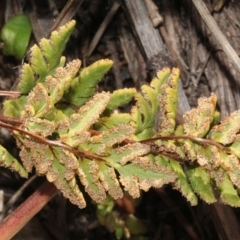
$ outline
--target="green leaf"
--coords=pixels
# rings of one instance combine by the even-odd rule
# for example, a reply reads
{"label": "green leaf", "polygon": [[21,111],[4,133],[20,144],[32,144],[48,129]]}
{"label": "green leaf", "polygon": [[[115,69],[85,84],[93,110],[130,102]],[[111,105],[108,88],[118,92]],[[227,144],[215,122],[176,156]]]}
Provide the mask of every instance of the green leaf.
{"label": "green leaf", "polygon": [[138,134],[136,140],[142,141],[141,140],[149,139],[155,135],[156,134],[156,130],[151,128],[146,128],[148,129],[145,129]]}
{"label": "green leaf", "polygon": [[194,161],[197,159],[197,153],[195,148],[195,144],[191,141],[187,139],[185,139],[183,144],[182,148],[186,155],[189,160]]}
{"label": "green leaf", "polygon": [[23,137],[19,134],[16,139],[16,142],[19,149],[21,149],[19,155],[22,161],[22,163],[27,172],[31,172],[34,165],[34,162],[32,160],[31,150],[28,148],[26,148],[26,144],[31,144],[28,146],[32,146],[32,142],[28,140],[24,139],[24,137]]}
{"label": "green leaf", "polygon": [[[133,119],[133,123],[136,128],[136,134],[139,140],[143,140],[152,137],[155,133],[155,128],[159,123],[158,129],[159,135],[167,135],[171,134],[174,130],[175,126],[175,122],[178,94],[177,96],[178,86],[179,72],[177,69],[173,69],[172,74],[170,69],[166,68],[157,73],[157,78],[154,78],[149,86],[145,85],[141,87],[143,95],[138,92],[135,96],[136,101],[136,106],[133,107],[131,113]],[[160,108],[160,114],[158,113]]]}
{"label": "green leaf", "polygon": [[[136,130],[135,131],[136,134],[141,133],[143,131],[142,126],[142,117],[140,112],[137,106],[133,106],[131,110],[131,114],[132,120],[131,124],[135,127]],[[142,140],[141,136],[139,139],[140,140]]]}
{"label": "green leaf", "polygon": [[2,29],[1,34],[1,38],[4,43],[3,50],[4,55],[8,55],[15,56],[17,59],[22,60],[26,52],[31,34],[32,30],[31,24],[29,19],[28,16],[22,14],[16,16],[12,18],[6,23]]}
{"label": "green leaf", "polygon": [[180,191],[187,199],[191,204],[193,206],[195,206],[196,205],[198,201],[197,197],[194,192],[191,186],[188,181],[187,177],[184,172],[181,165],[176,161],[172,159],[169,159],[170,164],[173,171],[176,173],[178,177],[176,182],[174,183],[174,187]]}
{"label": "green leaf", "polygon": [[[158,97],[158,92],[154,89],[146,85],[143,85],[141,89],[145,99],[147,100],[151,109],[151,115],[156,115],[159,109],[158,106],[158,102],[156,101]],[[151,126],[153,126],[152,124]]]}
{"label": "green leaf", "polygon": [[130,137],[134,132],[134,128],[130,125],[119,125],[119,126],[108,129],[108,131],[104,131],[97,135],[90,138],[90,142],[87,145],[87,151],[91,151],[98,155],[102,156],[107,154],[109,149],[115,144],[120,143],[125,139]]}
{"label": "green leaf", "polygon": [[234,141],[230,146],[229,148],[233,154],[239,158],[240,160],[240,135],[238,134],[237,134]]}
{"label": "green leaf", "polygon": [[46,70],[48,70],[48,67],[41,50],[40,47],[35,44],[31,49],[31,53],[32,55],[30,60],[32,69],[34,73],[38,74],[40,79],[41,79],[40,82],[46,75]]}
{"label": "green leaf", "polygon": [[101,92],[103,93],[98,93],[94,95],[92,99],[89,101],[83,106],[79,108],[78,113],[81,117],[81,121],[75,121],[75,117],[73,114],[70,120],[70,132],[80,132],[85,129],[89,128],[92,124],[94,124],[104,110],[109,101],[110,97],[110,94],[106,92]]}
{"label": "green leaf", "polygon": [[110,100],[106,108],[106,110],[112,111],[119,107],[124,105],[130,102],[133,98],[136,93],[136,89],[132,88],[128,88],[130,89],[123,89],[115,90],[111,95]]}
{"label": "green leaf", "polygon": [[48,76],[45,81],[45,86],[49,95],[52,100],[53,104],[59,102],[62,98],[65,90],[68,90],[69,87],[71,82],[80,68],[81,62],[80,60],[73,60],[64,67],[60,67],[56,69],[56,71],[53,76]]}
{"label": "green leaf", "polygon": [[238,194],[232,183],[227,175],[228,174],[224,174],[224,177],[222,182],[219,186],[218,184],[218,189],[220,190],[221,194],[221,198],[223,201],[231,206],[236,207],[240,207],[240,199]]}
{"label": "green leaf", "polygon": [[194,146],[197,157],[197,161],[201,167],[202,166],[209,170],[213,169],[219,166],[220,162],[219,157],[220,159],[220,154],[219,149],[215,146],[207,145],[209,146],[203,146],[195,144],[195,146]]}
{"label": "green leaf", "polygon": [[103,117],[99,119],[98,123],[94,125],[95,130],[104,131],[115,126],[117,126],[123,124],[130,124],[131,118],[130,114],[124,113],[115,113],[107,117]]}
{"label": "green leaf", "polygon": [[195,167],[187,170],[187,174],[192,187],[195,193],[197,193],[204,201],[208,203],[212,203],[216,202],[216,198],[215,198],[211,184],[211,180],[209,175],[205,170],[204,168],[200,167]]}
{"label": "green leaf", "polygon": [[16,99],[6,100],[3,104],[4,116],[19,118],[20,118],[21,114],[22,111],[27,102],[27,100],[26,96],[22,96]]}
{"label": "green leaf", "polygon": [[[48,181],[53,182],[59,190],[63,193],[64,197],[68,198],[73,204],[75,204],[81,208],[82,208],[86,207],[86,203],[82,193],[79,188],[75,177],[68,179],[65,177],[68,175],[68,171],[66,166],[62,163],[60,163],[58,158],[54,156],[53,161],[53,162],[46,175]],[[55,151],[55,155],[58,151],[62,151],[60,150]]]}
{"label": "green leaf", "polygon": [[163,68],[163,69],[157,72],[157,77],[156,77],[151,81],[150,86],[156,90],[161,96],[162,93],[162,88],[161,88],[163,84],[164,84],[168,81],[169,75],[170,77],[171,72],[170,68]]}
{"label": "green leaf", "polygon": [[20,79],[23,79],[24,77],[24,81],[20,81],[18,87],[18,89],[21,93],[26,94],[30,92],[35,86],[36,85],[36,81],[34,75],[34,73],[31,66],[30,65],[25,63],[22,68],[21,72]]}
{"label": "green leaf", "polygon": [[184,125],[183,125],[185,133],[192,136],[197,137],[204,137],[208,132],[210,128],[211,124],[215,117],[215,110],[217,99],[216,95],[212,94],[209,98],[203,97],[205,98],[200,98],[198,101],[198,107],[191,110],[184,114],[183,119],[184,117]]}
{"label": "green leaf", "polygon": [[72,203],[77,205],[81,208],[85,207],[86,203],[76,181],[75,175],[78,167],[78,161],[76,157],[71,153],[59,147],[48,146],[47,144],[35,142],[24,137],[25,136],[18,135],[18,139],[17,143],[21,150],[20,155],[24,166],[29,173],[31,171],[33,166],[36,168],[37,173],[41,175],[45,174],[49,182],[53,182],[57,188],[61,191],[65,197],[69,199]]}
{"label": "green leaf", "polygon": [[19,173],[21,177],[25,177],[24,178],[28,177],[28,173],[27,172],[24,168],[19,162],[19,161],[12,156],[4,147],[0,145],[0,166],[9,168],[10,169]]}
{"label": "green leaf", "polygon": [[85,191],[89,194],[92,199],[98,203],[102,203],[105,201],[106,197],[106,193],[104,188],[99,178],[99,165],[95,160],[91,161],[85,158],[79,161],[79,168],[77,171],[79,177],[81,182],[85,187]]}
{"label": "green leaf", "polygon": [[27,120],[24,123],[25,128],[30,132],[37,135],[45,137],[50,136],[53,132],[55,128],[55,124],[52,122],[45,119],[35,118],[31,118]]}
{"label": "green leaf", "polygon": [[[138,92],[135,96],[136,101],[136,106],[133,106],[131,112],[132,120],[132,125],[134,125],[135,129],[135,134],[137,135],[137,139],[139,140],[143,140],[149,138],[150,138],[155,134],[155,130],[153,128],[155,124],[155,117],[154,117],[157,112],[157,109],[152,108],[152,106],[156,106],[157,98],[157,93],[152,89],[148,87],[144,86],[142,86],[142,91],[145,92],[144,97],[139,93]],[[149,103],[149,99],[153,100],[155,97],[155,101]],[[151,93],[154,93],[154,96],[151,96]]]}
{"label": "green leaf", "polygon": [[227,172],[233,184],[240,188],[240,164],[239,160],[235,155],[231,154],[227,154],[223,152],[220,152],[219,162],[221,167]]}
{"label": "green leaf", "polygon": [[175,144],[177,143],[173,140],[163,141],[165,140],[158,140],[153,142],[155,143],[151,145],[157,149],[155,150],[161,154],[161,152],[170,153],[170,154],[172,153],[177,157],[181,159],[185,159],[186,157],[186,155],[182,148],[182,144]]}
{"label": "green leaf", "polygon": [[124,186],[124,190],[128,192],[133,198],[137,198],[140,197],[140,190],[148,191],[150,187],[154,187],[157,188],[161,187],[165,184],[173,182],[176,178],[176,174],[172,173],[166,169],[165,172],[153,171],[155,170],[149,169],[145,169],[135,164],[127,164],[117,169],[120,175],[120,181],[123,186]]}
{"label": "green leaf", "polygon": [[106,199],[107,200],[103,202],[105,203],[99,204],[97,204],[96,208],[97,206],[96,212],[98,220],[101,225],[105,225],[107,218],[108,214],[110,214],[114,211],[113,210],[115,203],[113,199],[108,195]]}
{"label": "green leaf", "polygon": [[114,167],[118,166],[117,167],[120,165],[115,165],[115,163],[119,163],[122,165],[123,165],[141,156],[149,153],[150,151],[150,147],[147,145],[136,142],[134,143],[125,145],[112,150],[112,151],[109,152],[110,155],[106,157],[105,158],[108,163],[112,166]]}
{"label": "green leaf", "polygon": [[176,115],[178,100],[178,85],[179,77],[180,73],[178,69],[174,68],[172,71],[171,75],[167,79],[166,83],[161,86],[161,93],[158,98],[158,101],[160,110],[158,128],[158,135],[163,136],[168,136],[172,134],[174,132],[176,124]]}
{"label": "green leaf", "polygon": [[109,70],[112,67],[113,63],[111,60],[106,59],[104,60],[100,60],[87,67],[82,70],[79,76],[72,81],[71,86],[69,90],[65,95],[65,99],[71,103],[77,106],[81,106],[87,102],[90,98],[96,91],[96,87],[98,83]]}
{"label": "green leaf", "polygon": [[81,143],[87,139],[89,135],[87,132],[90,126],[94,124],[104,110],[109,101],[110,97],[110,93],[103,92],[101,93],[95,94],[93,98],[86,103],[86,104],[79,108],[78,113],[72,114],[69,120],[69,123],[66,124],[65,119],[64,121],[59,123],[59,129],[60,127],[62,133],[60,133],[61,140],[65,143],[71,146],[76,146]]}
{"label": "green leaf", "polygon": [[211,130],[209,134],[210,139],[211,139],[217,142],[224,144],[224,145],[232,143],[235,139],[236,135],[240,130],[240,111],[235,111],[235,112],[231,114],[228,118],[224,119],[219,125],[214,126]]}
{"label": "green leaf", "polygon": [[42,83],[38,83],[30,93],[28,96],[27,102],[25,106],[24,105],[24,110],[22,111],[21,116],[22,118],[26,118],[31,117],[40,118],[47,114],[53,107],[53,103],[51,98],[48,95],[48,93],[46,89]]}
{"label": "green leaf", "polygon": [[73,29],[75,25],[75,20],[69,22],[69,23],[62,27],[57,31],[52,32],[51,36],[49,40],[45,39],[41,39],[40,46],[34,45],[31,49],[31,56],[29,65],[24,64],[22,72],[19,79],[18,90],[25,94],[31,91],[34,86],[39,82],[44,82],[47,76],[53,75],[57,67],[63,66],[65,62],[65,58],[61,56],[64,49]]}
{"label": "green leaf", "polygon": [[[155,123],[155,119],[152,114],[152,110],[151,106],[145,98],[139,93],[137,93],[135,97],[135,98],[137,102],[136,105],[137,103],[138,110],[142,116],[141,131],[143,131],[145,129],[153,127]],[[142,89],[144,87],[143,85]]]}
{"label": "green leaf", "polygon": [[70,82],[77,72],[80,66],[80,60],[75,60],[71,62],[65,67],[60,67],[56,69],[54,76],[47,76],[45,83],[38,83],[28,95],[27,104],[25,105],[25,109],[21,112],[21,117],[31,117],[40,118],[44,116],[48,117],[52,116],[58,112],[60,117],[59,110],[55,109],[54,105],[62,99],[65,90],[70,86]]}
{"label": "green leaf", "polygon": [[[48,76],[50,72],[58,66],[62,53],[64,50],[72,32],[74,27],[75,27],[76,22],[73,20],[61,27],[60,27],[58,31],[54,31],[52,32],[49,40],[44,38],[39,43],[41,51],[42,56],[47,60],[47,69],[44,69],[46,70],[41,73]],[[34,53],[31,58],[35,58]]]}
{"label": "green leaf", "polygon": [[105,190],[106,191],[115,199],[119,199],[123,197],[123,192],[120,185],[116,174],[114,169],[110,167],[103,163],[99,163],[99,178]]}
{"label": "green leaf", "polygon": [[125,226],[128,228],[130,233],[136,235],[146,234],[148,230],[147,229],[146,225],[140,220],[133,215],[131,214],[129,214],[126,218]]}
{"label": "green leaf", "polygon": [[72,32],[76,24],[76,20],[71,20],[71,21],[64,25],[65,26],[60,27],[58,31],[54,31],[52,32],[49,40],[44,38],[41,40],[39,44],[43,55],[47,60],[48,65],[48,69],[51,70],[55,68],[59,63],[59,59],[60,59]]}

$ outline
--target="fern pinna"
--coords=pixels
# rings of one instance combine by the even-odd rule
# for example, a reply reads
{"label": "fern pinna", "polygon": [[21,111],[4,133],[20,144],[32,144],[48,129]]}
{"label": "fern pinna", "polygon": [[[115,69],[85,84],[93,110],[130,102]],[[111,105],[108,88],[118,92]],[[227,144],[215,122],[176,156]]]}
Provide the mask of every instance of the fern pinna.
{"label": "fern pinna", "polygon": [[[66,198],[81,208],[87,206],[80,188],[81,184],[90,197],[98,203],[103,203],[108,193],[115,199],[121,198],[125,190],[135,198],[139,197],[141,190],[148,191],[150,187],[160,187],[165,184],[170,184],[184,195],[192,205],[197,205],[197,194],[205,201],[209,203],[216,201],[217,193],[224,202],[234,206],[240,206],[238,191],[240,187],[240,166],[239,162],[240,154],[240,111],[235,112],[227,119],[218,124],[219,113],[215,111],[217,98],[214,94],[207,98],[199,98],[199,106],[191,110],[184,115],[184,122],[181,126],[176,123],[176,116],[178,93],[179,70],[166,68],[158,72],[156,77],[151,81],[150,85],[143,85],[139,94],[134,88],[117,90],[112,93],[96,91],[98,83],[114,63],[110,60],[100,60],[85,68],[81,68],[81,60],[75,60],[65,65],[65,60],[62,53],[76,22],[71,21],[57,32],[53,32],[50,39],[42,39],[40,44],[32,47],[30,63],[23,65],[17,91],[21,93],[19,97],[5,101],[4,106],[4,115],[7,122],[1,121],[0,125],[9,129],[15,138],[20,151],[21,163],[0,145],[0,164],[18,172],[21,176],[26,177],[34,168],[39,175],[45,175],[49,182],[53,182]],[[135,104],[129,113],[120,113],[115,110],[134,99]],[[17,124],[11,124],[11,119],[17,119]]]}

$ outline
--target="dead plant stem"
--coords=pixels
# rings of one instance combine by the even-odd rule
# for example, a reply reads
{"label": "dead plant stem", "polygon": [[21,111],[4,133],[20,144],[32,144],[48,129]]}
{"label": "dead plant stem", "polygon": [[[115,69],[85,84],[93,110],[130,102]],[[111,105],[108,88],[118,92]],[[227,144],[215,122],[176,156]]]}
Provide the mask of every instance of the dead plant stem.
{"label": "dead plant stem", "polygon": [[37,214],[58,191],[56,187],[51,183],[50,182],[46,182],[41,186],[25,201],[15,210],[0,224],[0,232],[1,240],[8,240],[10,239],[22,229],[31,218]]}
{"label": "dead plant stem", "polygon": [[214,19],[211,15],[208,9],[205,4],[202,0],[192,0],[193,4],[194,4],[205,23],[208,27],[211,32],[215,38],[215,39],[220,45],[227,56],[231,62],[235,65],[236,69],[240,72],[240,60],[237,53],[236,52],[230,44],[225,36],[222,32]]}

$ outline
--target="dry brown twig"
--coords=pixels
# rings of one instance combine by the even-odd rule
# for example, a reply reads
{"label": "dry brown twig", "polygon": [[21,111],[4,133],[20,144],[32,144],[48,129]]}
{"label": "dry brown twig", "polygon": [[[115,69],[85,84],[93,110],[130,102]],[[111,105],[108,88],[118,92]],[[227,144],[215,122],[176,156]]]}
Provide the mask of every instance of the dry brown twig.
{"label": "dry brown twig", "polygon": [[206,24],[218,43],[222,48],[225,53],[231,62],[235,65],[236,69],[240,72],[240,60],[236,52],[230,44],[225,36],[222,32],[214,19],[211,15],[208,9],[205,4],[202,0],[192,0],[193,4],[194,4],[205,23]]}

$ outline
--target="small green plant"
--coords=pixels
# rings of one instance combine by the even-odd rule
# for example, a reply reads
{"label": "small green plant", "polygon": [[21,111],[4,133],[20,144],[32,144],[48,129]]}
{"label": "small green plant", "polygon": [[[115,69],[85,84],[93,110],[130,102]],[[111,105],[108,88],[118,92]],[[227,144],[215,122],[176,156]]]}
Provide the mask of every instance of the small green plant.
{"label": "small green plant", "polygon": [[[61,56],[76,22],[72,21],[57,32],[53,32],[50,39],[42,39],[39,46],[32,46],[30,63],[23,65],[18,87],[19,97],[4,102],[4,115],[1,119],[0,126],[10,129],[20,150],[21,163],[16,159],[1,146],[0,151],[0,165],[18,172],[21,176],[26,177],[34,168],[39,175],[45,175],[48,181],[53,183],[71,202],[82,208],[87,205],[80,189],[80,184],[94,201],[103,204],[108,194],[115,199],[122,198],[124,190],[134,198],[139,197],[141,190],[147,191],[152,187],[158,188],[166,184],[170,184],[181,192],[193,206],[197,204],[197,195],[208,203],[214,203],[218,197],[231,206],[240,206],[240,200],[238,192],[240,187],[240,134],[240,111],[235,112],[219,124],[219,114],[216,110],[217,97],[213,94],[208,98],[200,98],[198,107],[191,110],[184,115],[184,122],[181,126],[176,123],[176,116],[178,93],[179,70],[166,68],[158,72],[156,77],[151,81],[150,85],[143,85],[139,94],[135,89],[122,89],[112,92],[97,92],[97,84],[112,66],[113,62],[107,59],[98,61],[87,67],[81,69],[81,60],[75,60],[65,65],[65,58]],[[116,109],[128,103],[134,99],[135,103],[129,113],[116,113]]]}
{"label": "small green plant", "polygon": [[114,208],[116,204],[112,198],[108,196],[106,200],[103,204],[97,204],[97,211],[96,213],[99,223],[107,228],[109,232],[114,232],[115,234],[116,239],[121,239],[124,237],[127,239],[143,239],[141,240],[148,239],[148,238],[143,237],[145,236],[143,235],[147,233],[147,228],[143,222],[139,219],[135,217],[132,213],[125,213],[125,212],[121,214],[115,209]]}
{"label": "small green plant", "polygon": [[4,26],[1,31],[1,39],[4,43],[3,47],[3,51],[4,55],[8,55],[15,56],[17,59],[22,60],[26,52],[30,38],[32,31],[32,27],[29,19],[27,15],[21,14],[10,19]]}

